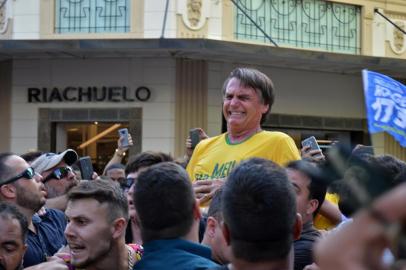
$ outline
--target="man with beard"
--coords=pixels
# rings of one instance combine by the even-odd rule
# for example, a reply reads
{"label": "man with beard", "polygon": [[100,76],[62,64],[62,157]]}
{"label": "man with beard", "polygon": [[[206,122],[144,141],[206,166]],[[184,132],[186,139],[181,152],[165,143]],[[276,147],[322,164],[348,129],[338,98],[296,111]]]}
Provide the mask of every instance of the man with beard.
{"label": "man with beard", "polygon": [[129,217],[128,210],[127,200],[118,183],[113,183],[101,180],[95,181],[82,181],[68,193],[68,205],[65,213],[68,220],[68,223],[66,227],[65,234],[70,250],[70,264],[77,268],[89,270],[108,270],[112,269],[119,270],[123,270],[132,269],[133,265],[141,258],[142,248],[138,245],[125,245],[125,232]]}
{"label": "man with beard", "polygon": [[34,170],[42,175],[44,184],[47,192],[47,199],[46,206],[50,208],[55,208],[63,211],[65,210],[67,201],[66,196],[67,192],[78,183],[78,179],[70,166],[76,162],[78,158],[77,154],[73,149],[68,149],[59,154],[51,153],[47,153],[43,154],[32,162],[32,166]]}
{"label": "man with beard", "polygon": [[11,204],[3,202],[0,202],[0,270],[13,270],[22,269],[22,259],[24,255],[26,249],[25,240],[27,234],[28,228],[28,224],[26,219],[23,214],[21,214],[15,206]]}
{"label": "man with beard", "polygon": [[11,153],[0,153],[0,201],[5,201],[15,205],[28,221],[27,249],[24,258],[24,267],[36,265],[47,260],[47,257],[51,256],[59,250],[66,242],[63,234],[66,223],[63,212],[52,209],[46,209],[46,211],[41,217],[36,214],[42,207],[45,203],[46,190],[42,182],[42,177],[34,172],[34,171],[23,158]]}

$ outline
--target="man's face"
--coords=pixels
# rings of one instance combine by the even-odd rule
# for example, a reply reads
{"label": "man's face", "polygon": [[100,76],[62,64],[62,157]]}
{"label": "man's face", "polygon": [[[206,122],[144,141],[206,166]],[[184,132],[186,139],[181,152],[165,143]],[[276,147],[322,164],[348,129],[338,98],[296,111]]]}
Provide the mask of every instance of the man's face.
{"label": "man's face", "polygon": [[[42,182],[41,183],[42,178],[34,176],[32,179],[27,179],[22,177],[14,182],[14,186],[16,190],[16,194],[15,203],[19,206],[28,209],[32,210],[36,212],[45,204],[46,200],[46,191],[44,186]],[[27,162],[18,156],[12,156],[6,161],[6,165],[14,170],[16,175],[20,174],[26,170],[29,166]]]}
{"label": "man's face", "polygon": [[[78,182],[77,178],[75,174],[71,169],[66,175],[59,180],[58,179],[53,177],[44,183],[48,193],[48,198],[52,198],[60,196],[66,194],[71,188],[75,186]],[[42,175],[45,180],[47,176],[48,176],[52,174],[55,169],[59,168],[68,167],[68,165],[64,162],[66,161],[61,161],[60,163],[51,169],[48,170],[43,172]]]}
{"label": "man's face", "polygon": [[9,270],[14,270],[18,269],[21,264],[26,248],[23,238],[20,224],[17,219],[14,219],[8,216],[4,216],[0,215],[0,269]]}
{"label": "man's face", "polygon": [[65,232],[65,236],[69,246],[71,254],[71,263],[78,268],[83,268],[90,267],[108,256],[113,244],[112,228],[113,224],[108,221],[108,215],[109,209],[106,203],[101,204],[94,199],[86,198],[69,201],[65,212],[68,222]]}
{"label": "man's face", "polygon": [[306,175],[301,172],[297,170],[291,169],[287,169],[287,174],[289,179],[293,185],[296,195],[297,208],[297,212],[301,214],[302,218],[304,224],[312,220],[313,216],[312,216],[314,211],[312,203],[313,200],[309,199],[310,194],[309,187],[311,181]]}
{"label": "man's face", "polygon": [[134,181],[127,193],[127,198],[129,211],[129,215],[132,219],[133,218],[136,216],[136,211],[133,198],[134,190],[136,182],[138,176],[138,172],[134,172],[128,174],[127,178],[133,178],[134,180]]}
{"label": "man's face", "polygon": [[223,100],[223,113],[227,123],[228,131],[232,130],[238,133],[254,129],[260,125],[260,121],[263,113],[266,113],[269,107],[268,105],[264,105],[261,101],[261,99],[253,88],[241,86],[239,78],[231,78],[228,82]]}
{"label": "man's face", "polygon": [[121,183],[121,181],[124,181],[125,177],[125,171],[126,170],[117,168],[115,169],[110,169],[106,174],[108,177],[114,181]]}

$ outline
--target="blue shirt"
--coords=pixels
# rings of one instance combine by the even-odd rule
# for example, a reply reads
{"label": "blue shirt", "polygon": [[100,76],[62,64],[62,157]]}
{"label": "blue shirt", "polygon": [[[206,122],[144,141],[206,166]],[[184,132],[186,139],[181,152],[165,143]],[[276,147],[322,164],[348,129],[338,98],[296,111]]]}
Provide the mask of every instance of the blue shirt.
{"label": "blue shirt", "polygon": [[46,209],[46,213],[42,216],[34,215],[32,219],[33,224],[36,229],[37,233],[35,233],[29,230],[26,241],[28,247],[24,256],[23,266],[26,267],[38,264],[46,261],[46,257],[51,256],[57,252],[62,246],[66,245],[66,240],[64,236],[64,232],[67,222],[64,213],[61,211],[53,209]]}
{"label": "blue shirt", "polygon": [[179,239],[166,239],[164,240],[156,240],[148,242],[143,245],[144,249],[144,253],[140,261],[135,264],[133,270],[141,270],[143,269],[152,270],[173,269],[182,270],[205,269],[219,266],[211,260],[211,250],[207,247],[190,241]]}

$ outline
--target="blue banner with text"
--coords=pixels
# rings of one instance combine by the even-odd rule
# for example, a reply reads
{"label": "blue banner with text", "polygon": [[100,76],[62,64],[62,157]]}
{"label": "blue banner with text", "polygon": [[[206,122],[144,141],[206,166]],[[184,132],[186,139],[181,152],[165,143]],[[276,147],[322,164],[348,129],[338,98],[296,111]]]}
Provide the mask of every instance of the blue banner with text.
{"label": "blue banner with text", "polygon": [[393,136],[395,140],[399,142],[402,147],[406,147],[406,86],[399,82],[387,76],[374,72],[363,70],[363,80],[367,114],[369,133],[375,133],[384,131]]}

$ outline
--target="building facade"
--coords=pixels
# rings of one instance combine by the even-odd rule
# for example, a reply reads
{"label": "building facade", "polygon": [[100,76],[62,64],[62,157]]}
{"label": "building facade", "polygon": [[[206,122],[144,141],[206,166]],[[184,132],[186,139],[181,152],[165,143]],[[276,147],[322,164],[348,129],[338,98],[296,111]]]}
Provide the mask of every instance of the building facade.
{"label": "building facade", "polygon": [[[157,150],[180,156],[184,153],[184,144],[190,127],[203,127],[210,136],[222,132],[221,89],[224,80],[232,69],[238,66],[255,67],[269,75],[274,82],[276,90],[276,99],[271,115],[264,124],[264,128],[282,130],[289,133],[299,145],[302,139],[311,134],[324,141],[339,140],[349,144],[373,144],[376,153],[390,153],[406,161],[406,151],[387,134],[368,135],[361,72],[364,68],[383,73],[403,81],[406,79],[406,36],[390,22],[406,30],[406,3],[402,0],[339,0],[335,1],[317,0],[119,0],[113,1],[97,0],[0,0],[0,118],[4,128],[0,134],[0,150],[22,153],[32,149],[59,151],[67,147],[76,147],[115,124],[129,128],[135,142],[132,153],[148,150]],[[89,146],[80,148],[81,154],[91,156],[97,163],[101,156],[111,155],[116,143],[116,133],[112,132]]]}

